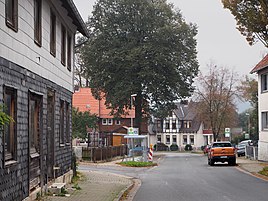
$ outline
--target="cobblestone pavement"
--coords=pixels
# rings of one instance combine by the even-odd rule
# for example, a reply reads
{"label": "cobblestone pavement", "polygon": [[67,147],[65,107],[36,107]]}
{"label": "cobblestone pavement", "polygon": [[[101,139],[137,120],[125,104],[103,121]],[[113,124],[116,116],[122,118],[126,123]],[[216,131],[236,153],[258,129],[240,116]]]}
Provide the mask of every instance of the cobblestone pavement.
{"label": "cobblestone pavement", "polygon": [[44,201],[62,201],[62,200],[66,201],[70,200],[74,201],[110,201],[119,200],[119,198],[125,190],[127,190],[132,184],[131,178],[105,172],[95,171],[83,171],[84,178],[79,184],[82,190],[75,190],[69,197],[51,196],[46,197]]}

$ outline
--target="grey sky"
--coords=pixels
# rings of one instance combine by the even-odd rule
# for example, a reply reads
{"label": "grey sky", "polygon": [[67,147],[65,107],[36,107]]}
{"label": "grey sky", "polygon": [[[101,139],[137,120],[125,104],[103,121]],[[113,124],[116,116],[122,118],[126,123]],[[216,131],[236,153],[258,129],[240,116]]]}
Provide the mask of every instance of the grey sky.
{"label": "grey sky", "polygon": [[[197,24],[198,28],[197,42],[198,58],[201,71],[205,71],[207,67],[207,64],[212,63],[221,66],[236,70],[241,75],[249,74],[250,70],[262,59],[267,52],[267,49],[260,43],[258,43],[253,46],[249,46],[245,39],[236,28],[236,22],[233,17],[227,9],[223,9],[223,6],[220,0],[168,0],[175,5],[175,7],[180,9],[187,22],[191,22]],[[74,0],[75,3],[83,19],[86,21],[91,14],[95,0]]]}

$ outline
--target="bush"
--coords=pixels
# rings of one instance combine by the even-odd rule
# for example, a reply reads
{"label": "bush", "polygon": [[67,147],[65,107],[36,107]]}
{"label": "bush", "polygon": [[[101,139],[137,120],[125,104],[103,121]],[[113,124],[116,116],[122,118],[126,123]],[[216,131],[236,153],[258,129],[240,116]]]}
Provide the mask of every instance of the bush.
{"label": "bush", "polygon": [[163,143],[158,143],[154,145],[154,150],[161,151],[167,151],[168,150],[168,146]]}
{"label": "bush", "polygon": [[177,151],[178,149],[178,145],[177,144],[173,144],[170,146],[170,150],[173,151]]}
{"label": "bush", "polygon": [[190,144],[186,144],[185,149],[185,151],[192,151],[193,149],[191,145]]}
{"label": "bush", "polygon": [[135,167],[148,167],[157,166],[157,163],[149,162],[144,162],[130,161],[126,161],[124,162],[120,162],[119,164],[124,166]]}

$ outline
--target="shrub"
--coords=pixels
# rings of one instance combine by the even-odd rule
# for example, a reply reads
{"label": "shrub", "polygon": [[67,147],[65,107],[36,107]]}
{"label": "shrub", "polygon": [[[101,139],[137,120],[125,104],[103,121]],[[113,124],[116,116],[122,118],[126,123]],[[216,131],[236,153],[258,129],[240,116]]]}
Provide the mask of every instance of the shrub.
{"label": "shrub", "polygon": [[191,145],[190,144],[186,144],[185,149],[185,151],[192,151],[193,149]]}
{"label": "shrub", "polygon": [[137,167],[146,167],[157,166],[157,164],[152,162],[144,162],[130,161],[126,161],[124,162],[120,162],[119,164],[124,166]]}
{"label": "shrub", "polygon": [[170,150],[173,151],[177,151],[178,149],[178,145],[177,144],[173,144],[170,146]]}
{"label": "shrub", "polygon": [[168,146],[163,143],[158,143],[154,145],[154,150],[161,151],[167,151],[168,150]]}

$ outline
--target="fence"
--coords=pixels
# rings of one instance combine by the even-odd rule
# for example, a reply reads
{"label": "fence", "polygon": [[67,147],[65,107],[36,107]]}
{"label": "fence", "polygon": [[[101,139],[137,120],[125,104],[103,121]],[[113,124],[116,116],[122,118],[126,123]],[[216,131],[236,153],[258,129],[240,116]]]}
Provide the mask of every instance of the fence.
{"label": "fence", "polygon": [[245,152],[245,156],[248,158],[255,160],[258,160],[258,147],[252,146],[246,146]]}
{"label": "fence", "polygon": [[111,161],[113,157],[123,156],[127,155],[127,152],[128,150],[126,145],[122,146],[118,146],[102,147],[82,147],[82,156],[83,160],[89,160],[94,162],[101,161]]}

